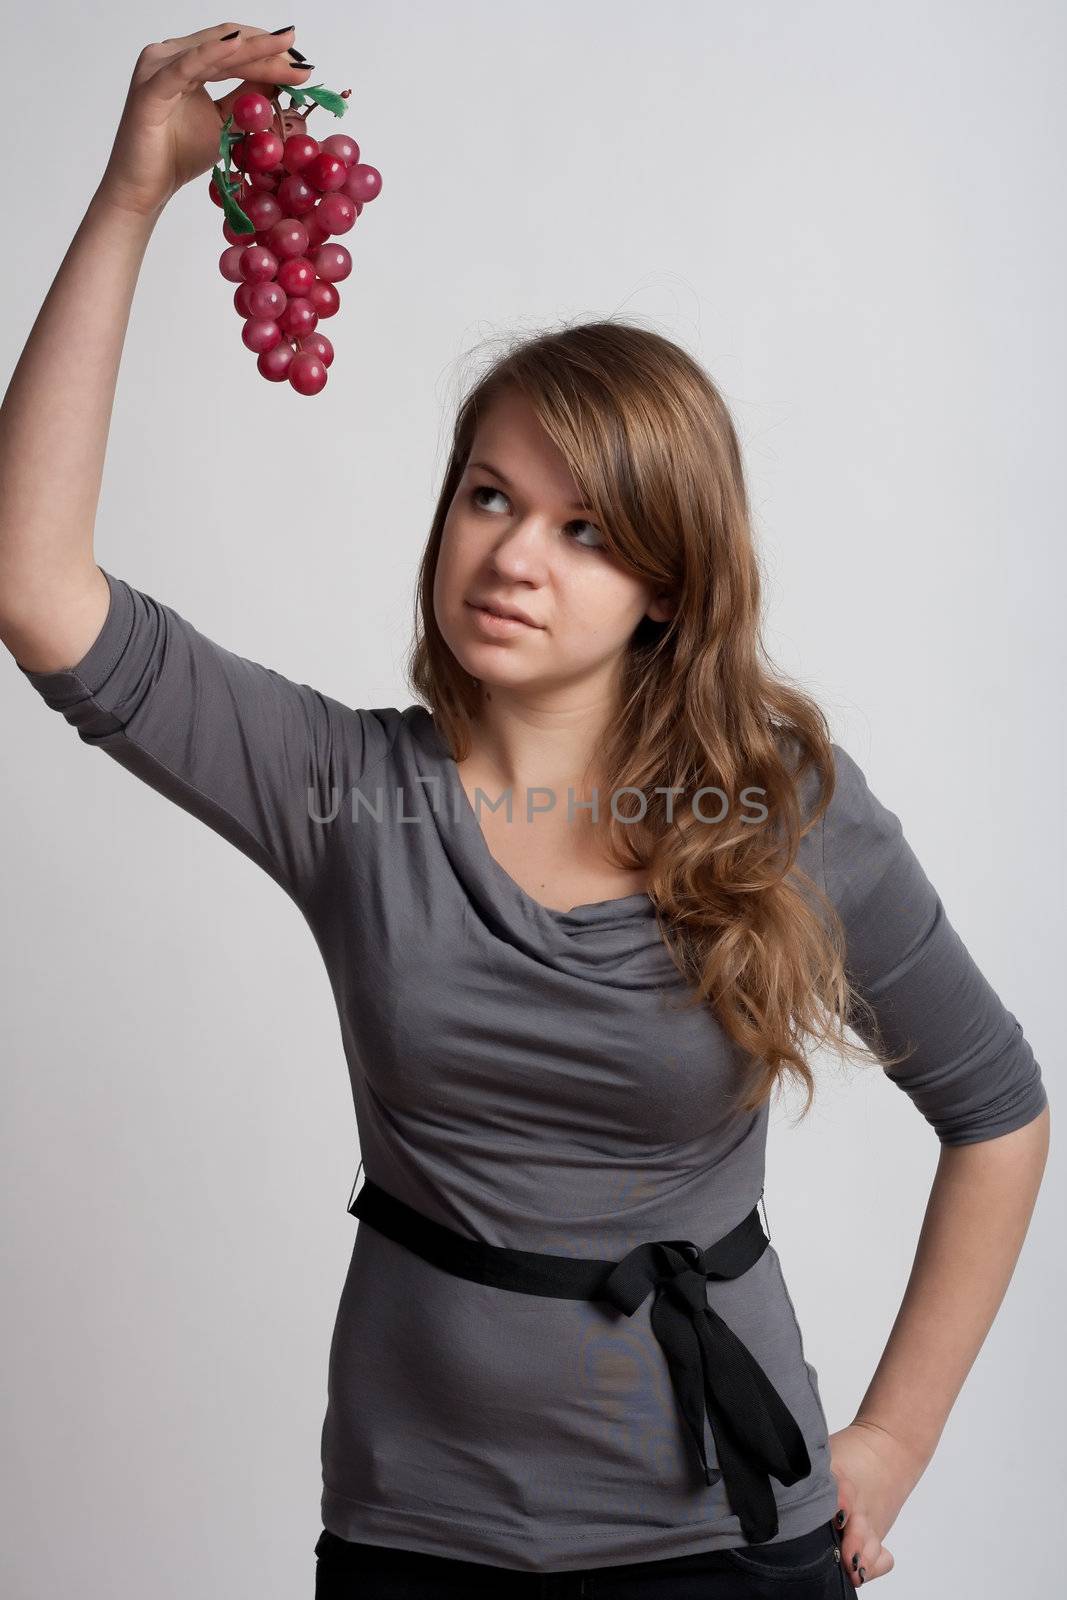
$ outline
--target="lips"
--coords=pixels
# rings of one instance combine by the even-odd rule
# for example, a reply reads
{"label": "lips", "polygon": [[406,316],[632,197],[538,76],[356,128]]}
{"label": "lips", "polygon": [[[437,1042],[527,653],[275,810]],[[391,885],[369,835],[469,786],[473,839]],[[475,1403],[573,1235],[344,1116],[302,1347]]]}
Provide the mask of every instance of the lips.
{"label": "lips", "polygon": [[525,612],[513,607],[488,599],[467,602],[475,608],[487,611],[494,615],[507,619],[518,621],[535,628],[540,626]]}

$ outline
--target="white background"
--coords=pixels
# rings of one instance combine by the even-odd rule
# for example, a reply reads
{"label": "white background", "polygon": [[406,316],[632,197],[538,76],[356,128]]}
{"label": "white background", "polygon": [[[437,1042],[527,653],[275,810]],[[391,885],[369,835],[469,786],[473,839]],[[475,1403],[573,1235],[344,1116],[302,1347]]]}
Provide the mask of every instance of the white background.
{"label": "white background", "polygon": [[[1033,3],[557,3],[304,5],[295,39],[327,87],[354,90],[343,125],[383,174],[383,191],[357,221],[327,390],[309,399],[259,379],[215,261],[225,245],[204,178],[175,198],[150,243],[129,327],[96,530],[96,559],[239,652],[358,706],[403,705],[416,565],[432,514],[456,398],[484,339],[582,316],[631,315],[691,349],[723,389],[742,436],[767,580],[770,652],[820,700],[878,796],[896,812],[966,943],[1031,1040],[1058,1108],[1064,956],[1064,295],[1062,6]],[[0,1589],[14,1600],[312,1595],[328,1341],[355,1225],[345,1211],[358,1159],[349,1087],[327,977],[305,923],[272,881],[218,836],[82,744],[4,658],[4,865]],[[898,1566],[873,1592],[908,1600],[1056,1593],[1063,1563],[1063,1183],[1055,1152],[1011,1289],[926,1473],[886,1540]],[[878,1360],[902,1294],[939,1149],[931,1129],[882,1074],[820,1061],[817,1108],[796,1130],[797,1097],[773,1113],[765,1204],[833,1430],[848,1423]],[[218,20],[193,6],[118,3],[91,18],[47,1],[11,14],[7,37],[3,370],[7,378],[104,166],[138,49]],[[271,29],[293,18],[278,12],[233,23]]]}

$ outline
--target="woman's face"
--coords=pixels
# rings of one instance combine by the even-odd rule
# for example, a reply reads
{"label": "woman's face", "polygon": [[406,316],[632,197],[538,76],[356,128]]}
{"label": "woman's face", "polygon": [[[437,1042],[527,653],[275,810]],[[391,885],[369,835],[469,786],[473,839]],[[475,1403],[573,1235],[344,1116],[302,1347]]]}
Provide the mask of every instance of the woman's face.
{"label": "woman's face", "polygon": [[[446,517],[434,584],[435,617],[446,641],[463,668],[484,685],[505,689],[535,691],[578,685],[607,694],[613,693],[618,664],[638,623],[645,614],[663,621],[671,608],[655,596],[651,587],[624,571],[604,549],[601,530],[578,505],[580,494],[561,453],[543,430],[527,400],[513,392],[498,401],[480,421],[467,465]],[[478,609],[479,604],[522,614],[527,620],[500,624]]]}

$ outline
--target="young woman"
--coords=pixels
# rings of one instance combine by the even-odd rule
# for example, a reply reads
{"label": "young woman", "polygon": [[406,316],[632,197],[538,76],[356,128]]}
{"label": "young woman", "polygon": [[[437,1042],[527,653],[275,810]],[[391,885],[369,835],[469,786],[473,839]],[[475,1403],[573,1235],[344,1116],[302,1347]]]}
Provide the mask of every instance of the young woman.
{"label": "young woman", "polygon": [[[206,82],[299,82],[281,36],[223,25],[142,51],[108,166],[28,340],[0,416],[0,636],[28,682],[91,743],[231,841],[293,898],[318,941],[337,999],[367,1177],[351,1211],[360,1219],[331,1347],[316,1595],[544,1594],[632,1597],[841,1596],[894,1566],[884,1538],[921,1475],[1012,1274],[1040,1183],[1048,1137],[1047,1097],[1028,1041],[961,943],[899,826],[807,696],[774,673],[759,644],[760,589],[737,437],[716,387],[689,355],[658,335],[615,321],[577,325],[514,344],[465,397],[419,577],[420,618],[407,708],[357,709],[220,647],[169,606],[94,561],[93,521],[121,347],[136,277],[155,220],[178,187],[208,170],[231,95],[213,105]],[[777,1256],[759,1216],[769,1096],[787,1075],[813,1090],[807,1051],[822,1042],[883,1065],[931,1124],[944,1149],[902,1314],[853,1423],[831,1436]]]}

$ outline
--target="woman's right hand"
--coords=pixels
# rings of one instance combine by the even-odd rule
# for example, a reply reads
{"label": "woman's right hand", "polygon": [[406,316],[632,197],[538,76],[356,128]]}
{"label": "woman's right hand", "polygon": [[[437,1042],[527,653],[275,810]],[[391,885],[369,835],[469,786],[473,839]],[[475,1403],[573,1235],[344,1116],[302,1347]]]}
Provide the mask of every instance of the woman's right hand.
{"label": "woman's right hand", "polygon": [[[237,95],[252,87],[270,95],[273,85],[304,81],[309,68],[295,64],[287,53],[295,33],[291,28],[280,35],[236,23],[223,23],[189,35],[146,45],[137,59],[114,144],[97,192],[124,209],[148,216],[158,212],[179,188],[208,171],[218,159],[220,129]],[[205,83],[242,78],[237,87],[215,102],[205,90]],[[238,29],[238,37],[228,40],[221,37]]]}

